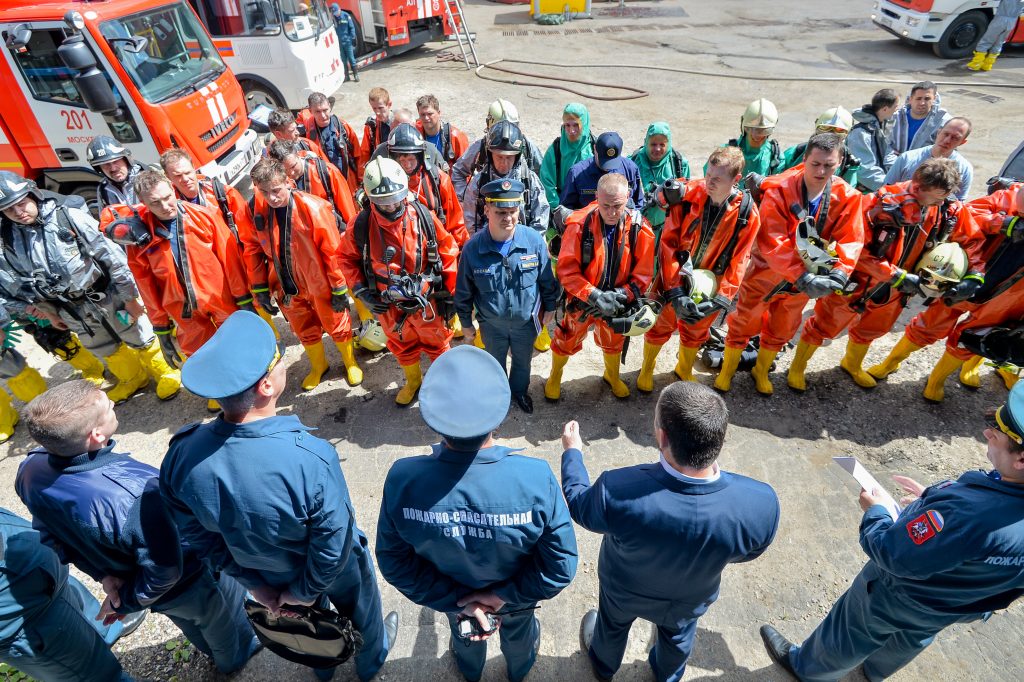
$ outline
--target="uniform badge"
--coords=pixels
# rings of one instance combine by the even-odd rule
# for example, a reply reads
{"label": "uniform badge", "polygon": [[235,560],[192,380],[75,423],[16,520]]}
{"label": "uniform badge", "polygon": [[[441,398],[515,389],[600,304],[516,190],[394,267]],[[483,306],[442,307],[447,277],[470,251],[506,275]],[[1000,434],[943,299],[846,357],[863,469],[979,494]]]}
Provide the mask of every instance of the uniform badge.
{"label": "uniform badge", "polygon": [[939,512],[929,511],[911,520],[906,526],[909,535],[914,544],[921,545],[935,536],[942,528],[944,524],[944,520]]}
{"label": "uniform badge", "polygon": [[502,190],[503,190],[507,191],[511,189],[511,182],[508,180],[504,180],[501,185]]}
{"label": "uniform badge", "polygon": [[617,152],[614,148],[610,148],[606,151],[606,155],[610,158],[615,157]]}

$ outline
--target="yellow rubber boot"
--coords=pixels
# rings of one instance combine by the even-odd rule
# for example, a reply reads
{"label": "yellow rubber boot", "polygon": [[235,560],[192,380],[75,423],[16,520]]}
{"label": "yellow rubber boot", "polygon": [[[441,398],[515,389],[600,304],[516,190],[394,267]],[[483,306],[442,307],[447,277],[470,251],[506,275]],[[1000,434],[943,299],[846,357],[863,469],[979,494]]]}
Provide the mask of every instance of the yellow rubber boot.
{"label": "yellow rubber boot", "polygon": [[570,356],[561,355],[552,351],[552,367],[550,375],[546,382],[544,392],[546,400],[555,401],[560,400],[560,387],[563,370]]}
{"label": "yellow rubber boot", "polygon": [[414,364],[401,366],[406,378],[405,384],[396,396],[395,401],[399,406],[407,406],[413,401],[422,383],[422,374],[419,362]]}
{"label": "yellow rubber boot", "polygon": [[649,343],[645,341],[643,352],[643,357],[641,369],[637,379],[636,386],[639,391],[649,393],[653,391],[653,376],[657,358],[662,346]]}
{"label": "yellow rubber boot", "polygon": [[18,413],[12,405],[10,397],[6,391],[0,389],[0,443],[6,442],[12,437],[19,419]]}
{"label": "yellow rubber boot", "polygon": [[980,67],[980,71],[986,72],[991,71],[999,55],[988,53]]}
{"label": "yellow rubber boot", "polygon": [[951,374],[960,369],[964,361],[952,355],[948,352],[945,352],[930,374],[925,388],[923,394],[926,400],[933,402],[941,402],[944,398],[944,385],[946,380]]}
{"label": "yellow rubber boot", "polygon": [[674,372],[679,379],[685,381],[696,381],[692,373],[693,368],[699,348],[695,347],[687,347],[681,345],[679,351],[677,362]]}
{"label": "yellow rubber boot", "polygon": [[959,380],[962,385],[971,388],[979,388],[981,383],[980,373],[984,361],[983,357],[975,355],[969,360],[964,363],[959,374]]}
{"label": "yellow rubber boot", "polygon": [[81,372],[82,378],[99,387],[105,383],[104,371],[105,369],[103,363],[93,354],[83,346],[77,338],[73,336],[71,347],[67,350],[74,355],[67,361],[70,365]]}
{"label": "yellow rubber boot", "polygon": [[449,322],[449,327],[453,334],[453,338],[460,339],[464,337],[463,327],[459,318],[458,315],[454,315]]}
{"label": "yellow rubber boot", "polygon": [[539,352],[546,352],[550,350],[552,341],[550,334],[546,326],[543,326],[534,342],[534,348]]}
{"label": "yellow rubber boot", "polygon": [[763,395],[773,395],[773,386],[769,377],[771,367],[779,351],[773,351],[760,347],[755,365],[751,372],[754,379],[757,392]]}
{"label": "yellow rubber boot", "polygon": [[261,306],[256,309],[257,314],[270,326],[274,333],[275,339],[280,340],[280,335],[273,321],[273,317],[265,310]]}
{"label": "yellow rubber boot", "polygon": [[47,387],[44,379],[36,369],[26,365],[17,375],[11,378],[7,379],[7,384],[10,391],[15,397],[24,402],[27,403],[47,390]]}
{"label": "yellow rubber boot", "polygon": [[329,368],[325,354],[325,349],[322,341],[314,344],[304,345],[305,352],[309,358],[311,367],[310,371],[304,378],[301,383],[303,390],[309,391],[317,387],[321,382],[323,376]]}
{"label": "yellow rubber boot", "polygon": [[609,384],[614,395],[618,398],[625,398],[629,396],[630,392],[628,386],[619,379],[619,371],[620,355],[616,353],[603,353],[605,369],[603,376],[604,381]]}
{"label": "yellow rubber boot", "polygon": [[799,391],[806,391],[806,379],[805,375],[807,363],[820,346],[811,344],[801,340],[798,344],[787,377],[787,382],[790,388]]}
{"label": "yellow rubber boot", "polygon": [[474,337],[473,345],[481,350],[485,350],[485,345],[482,333],[482,331],[478,329]]}
{"label": "yellow rubber boot", "polygon": [[734,348],[726,346],[724,351],[722,365],[718,376],[714,384],[714,388],[723,392],[728,392],[731,387],[731,382],[740,362],[743,350],[742,348]]}
{"label": "yellow rubber boot", "polygon": [[981,52],[975,51],[973,54],[973,58],[966,64],[966,68],[973,71],[977,71],[981,69],[983,63],[987,55],[985,52]]}
{"label": "yellow rubber boot", "polygon": [[353,342],[350,340],[335,343],[340,353],[346,370],[347,380],[351,386],[359,385],[363,380],[363,373],[355,359]]}
{"label": "yellow rubber boot", "polygon": [[364,322],[373,318],[372,313],[360,299],[355,298],[355,307],[357,315],[360,321]]}
{"label": "yellow rubber boot", "polygon": [[124,402],[141,389],[148,385],[150,377],[143,365],[138,351],[122,343],[115,352],[106,357],[107,367],[118,381],[116,385],[107,391],[108,397],[116,404]]}
{"label": "yellow rubber boot", "polygon": [[155,338],[149,346],[139,351],[139,358],[144,368],[156,382],[156,395],[161,400],[167,400],[177,395],[181,388],[181,380],[180,371],[174,369],[165,361],[158,342]]}
{"label": "yellow rubber boot", "polygon": [[999,367],[996,370],[998,376],[1003,380],[1004,384],[1008,390],[1012,389],[1019,379],[1019,369],[1015,371],[1014,369]]}
{"label": "yellow rubber boot", "polygon": [[902,362],[908,358],[912,353],[922,348],[913,343],[904,335],[900,339],[896,345],[883,362],[868,368],[867,372],[876,379],[884,379],[899,369]]}
{"label": "yellow rubber boot", "polygon": [[845,354],[839,366],[850,375],[858,386],[865,388],[874,388],[877,384],[876,379],[862,369],[862,364],[865,356],[870,344],[861,344],[855,343],[851,340],[848,340]]}
{"label": "yellow rubber boot", "polygon": [[207,408],[209,412],[214,413],[220,412],[221,408],[219,404],[216,400],[212,399],[208,399]]}

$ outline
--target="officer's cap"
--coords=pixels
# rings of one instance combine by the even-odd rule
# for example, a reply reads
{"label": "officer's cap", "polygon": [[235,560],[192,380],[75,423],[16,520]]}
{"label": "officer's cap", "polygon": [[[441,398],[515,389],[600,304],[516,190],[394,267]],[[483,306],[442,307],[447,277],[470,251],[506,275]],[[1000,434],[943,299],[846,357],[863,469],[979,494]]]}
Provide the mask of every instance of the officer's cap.
{"label": "officer's cap", "polygon": [[1000,430],[1019,445],[1024,445],[1024,382],[1017,382],[1009,393],[1006,403],[995,412],[995,421]]}
{"label": "officer's cap", "polygon": [[615,132],[607,132],[600,135],[596,141],[595,150],[595,161],[600,169],[607,173],[618,172],[622,172],[624,165],[621,158],[623,142],[619,134]]}
{"label": "officer's cap", "polygon": [[481,193],[488,204],[500,208],[517,208],[522,204],[525,185],[518,180],[506,179],[499,179],[486,183],[481,189]]}
{"label": "officer's cap", "polygon": [[488,434],[501,424],[508,412],[511,395],[509,384],[503,368],[491,355],[471,345],[462,345],[446,352],[433,362],[426,375],[420,391],[420,411],[423,419],[430,428],[441,435],[457,438],[472,438]]}
{"label": "officer's cap", "polygon": [[204,398],[217,399],[236,395],[253,386],[271,370],[280,357],[274,333],[268,324],[256,314],[246,311],[235,311],[220,327],[211,338],[186,360],[181,371],[182,382],[189,391]]}

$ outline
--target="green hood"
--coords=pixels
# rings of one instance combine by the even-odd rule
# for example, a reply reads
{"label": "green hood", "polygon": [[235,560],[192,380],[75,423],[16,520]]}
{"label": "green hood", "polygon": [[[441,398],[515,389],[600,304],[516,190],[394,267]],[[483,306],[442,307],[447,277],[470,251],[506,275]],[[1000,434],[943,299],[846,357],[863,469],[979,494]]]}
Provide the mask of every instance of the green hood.
{"label": "green hood", "polygon": [[566,171],[576,163],[592,155],[590,131],[590,119],[588,109],[581,103],[570,103],[563,109],[563,114],[570,114],[580,119],[581,125],[581,134],[577,142],[571,142],[563,129],[560,134],[561,165]]}
{"label": "green hood", "polygon": [[[674,173],[671,161],[672,151],[672,138],[669,125],[665,122],[653,122],[648,128],[645,138],[644,146],[633,154],[632,158],[639,168],[642,181],[645,187],[649,187],[652,183],[656,185],[674,177]],[[647,143],[653,135],[662,135],[667,137],[669,149],[667,154],[659,161],[655,163],[649,159],[646,149]]]}

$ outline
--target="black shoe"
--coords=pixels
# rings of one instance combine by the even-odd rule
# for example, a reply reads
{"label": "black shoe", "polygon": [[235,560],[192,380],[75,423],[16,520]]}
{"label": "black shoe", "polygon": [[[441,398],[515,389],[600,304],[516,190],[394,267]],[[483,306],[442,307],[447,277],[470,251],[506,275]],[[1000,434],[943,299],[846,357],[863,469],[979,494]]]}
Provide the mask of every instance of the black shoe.
{"label": "black shoe", "polygon": [[592,642],[597,621],[598,613],[597,609],[592,609],[585,614],[581,621],[579,637],[581,650],[584,656],[589,663],[594,677],[602,682],[610,682],[611,678],[601,675],[589,653],[590,647]]}
{"label": "black shoe", "polygon": [[525,414],[533,414],[533,402],[531,397],[527,394],[512,396],[515,403]]}
{"label": "black shoe", "polygon": [[389,645],[389,651],[393,651],[395,643],[396,643],[399,626],[399,617],[396,611],[391,611],[384,619],[384,625]]}
{"label": "black shoe", "polygon": [[533,651],[535,658],[538,653],[541,645],[542,625],[538,619],[537,624],[537,635],[536,639],[534,643]]}
{"label": "black shoe", "polygon": [[760,634],[767,652],[772,660],[788,672],[795,678],[799,679],[793,667],[789,656],[790,652],[794,647],[793,643],[788,640],[772,626],[768,625],[763,625],[760,629]]}
{"label": "black shoe", "polygon": [[149,613],[148,609],[129,614],[124,619],[120,621],[123,627],[115,640],[115,642],[122,638],[130,635],[138,629]]}

